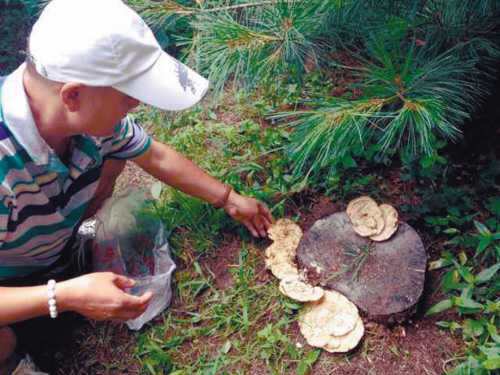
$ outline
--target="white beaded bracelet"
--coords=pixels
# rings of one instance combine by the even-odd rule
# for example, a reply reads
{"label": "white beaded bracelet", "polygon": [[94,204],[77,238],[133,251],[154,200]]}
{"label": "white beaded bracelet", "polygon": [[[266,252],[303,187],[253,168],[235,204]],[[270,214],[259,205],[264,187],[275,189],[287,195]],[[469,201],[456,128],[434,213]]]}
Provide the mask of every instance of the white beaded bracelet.
{"label": "white beaded bracelet", "polygon": [[55,296],[55,292],[56,280],[52,279],[48,281],[47,286],[47,291],[48,305],[51,318],[56,318],[58,314]]}

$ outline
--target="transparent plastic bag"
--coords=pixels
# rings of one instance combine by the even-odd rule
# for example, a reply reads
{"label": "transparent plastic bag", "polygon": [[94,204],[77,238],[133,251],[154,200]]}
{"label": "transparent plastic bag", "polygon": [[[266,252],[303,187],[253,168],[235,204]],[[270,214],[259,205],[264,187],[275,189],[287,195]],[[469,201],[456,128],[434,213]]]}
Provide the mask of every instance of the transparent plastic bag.
{"label": "transparent plastic bag", "polygon": [[155,294],[146,311],[138,317],[125,322],[130,329],[137,330],[161,312],[169,305],[172,293],[171,286],[172,274],[176,267],[170,254],[166,230],[161,221],[156,215],[147,210],[148,202],[144,191],[130,190],[121,196],[108,199],[96,215],[95,237],[93,243],[93,266],[95,271],[110,271],[134,278],[137,282],[136,286],[126,291],[132,294],[139,295],[151,290]]}

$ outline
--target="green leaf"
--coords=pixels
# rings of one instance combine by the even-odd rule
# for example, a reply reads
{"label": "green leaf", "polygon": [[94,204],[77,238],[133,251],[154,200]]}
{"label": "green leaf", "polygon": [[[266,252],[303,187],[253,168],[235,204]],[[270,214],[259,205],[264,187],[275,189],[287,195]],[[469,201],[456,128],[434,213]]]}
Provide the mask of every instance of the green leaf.
{"label": "green leaf", "polygon": [[493,370],[500,369],[500,358],[490,358],[483,362],[484,367],[488,370]]}
{"label": "green leaf", "polygon": [[342,158],[342,162],[345,168],[356,167],[357,165],[356,161],[351,157],[351,156],[347,155]]}
{"label": "green leaf", "polygon": [[460,297],[464,298],[468,298],[468,299],[472,298],[473,294],[473,289],[470,287],[464,287],[461,292]]}
{"label": "green leaf", "polygon": [[465,284],[460,282],[460,275],[457,269],[455,268],[445,274],[442,278],[442,287],[445,292],[449,291],[453,289],[459,289],[463,287],[464,285]]}
{"label": "green leaf", "polygon": [[441,327],[448,328],[453,332],[457,330],[462,328],[463,327],[459,324],[455,322],[451,321],[439,321],[435,323],[436,325]]}
{"label": "green leaf", "polygon": [[478,349],[488,358],[486,359],[493,358],[500,358],[500,346],[496,345],[492,345],[492,343],[488,343],[485,345],[478,346]]}
{"label": "green leaf", "polygon": [[465,265],[465,264],[467,261],[467,256],[463,250],[462,252],[460,252],[459,256],[459,260],[461,265]]}
{"label": "green leaf", "polygon": [[445,158],[441,156],[437,156],[436,159],[436,161],[442,164],[446,164],[446,160]]}
{"label": "green leaf", "polygon": [[437,313],[444,311],[452,307],[453,305],[452,301],[450,300],[444,300],[439,302],[434,305],[428,310],[426,314],[430,314]]}
{"label": "green leaf", "polygon": [[300,182],[293,185],[290,190],[293,192],[299,192],[303,189],[304,189],[308,182],[308,180],[307,178],[303,178]]}
{"label": "green leaf", "polygon": [[463,297],[457,297],[455,300],[455,305],[462,307],[476,309],[476,308],[480,309],[484,309],[484,305],[477,302],[469,298]]}
{"label": "green leaf", "polygon": [[290,136],[290,131],[289,133],[286,129],[282,128],[279,128],[278,131],[281,135],[281,136],[285,138],[289,138]]}
{"label": "green leaf", "polygon": [[297,368],[297,375],[303,375],[307,374],[312,367],[313,364],[317,361],[323,351],[320,349],[315,349],[315,350],[310,351],[306,356],[299,364]]}
{"label": "green leaf", "polygon": [[483,236],[487,236],[487,237],[491,236],[491,233],[487,227],[483,224],[477,221],[474,221],[474,223],[479,233]]}
{"label": "green leaf", "polygon": [[437,219],[434,217],[425,217],[425,221],[429,223],[434,225],[438,223]]}
{"label": "green leaf", "polygon": [[489,333],[491,337],[495,342],[500,344],[500,336],[498,333],[498,327],[492,324],[489,324],[487,328]]}
{"label": "green leaf", "polygon": [[475,320],[471,319],[465,319],[463,325],[463,333],[465,337],[470,337],[474,336],[477,337],[481,335],[484,331],[483,325],[479,322]]}
{"label": "green leaf", "polygon": [[476,275],[476,283],[479,284],[489,281],[491,278],[495,276],[500,268],[500,262],[499,262],[485,270],[481,271],[480,273]]}
{"label": "green leaf", "polygon": [[500,312],[500,301],[495,302],[491,301],[488,301],[487,304],[487,311],[491,313],[494,312]]}
{"label": "green leaf", "polygon": [[[450,251],[444,251],[441,258],[435,261],[431,262],[430,263],[429,270],[445,267],[454,263],[454,256],[452,255]],[[426,220],[428,219],[427,217]]]}
{"label": "green leaf", "polygon": [[493,238],[489,237],[482,237],[477,247],[476,254],[477,255],[478,255],[484,251],[491,242],[492,242]]}
{"label": "green leaf", "polygon": [[454,260],[454,263],[459,273],[465,281],[469,284],[473,284],[475,283],[475,279],[474,275],[470,272],[469,268],[465,267]]}
{"label": "green leaf", "polygon": [[450,328],[452,322],[448,321],[437,321],[439,322],[434,323],[438,326],[446,328]]}
{"label": "green leaf", "polygon": [[490,199],[490,209],[492,213],[496,215],[500,214],[500,197],[494,197]]}
{"label": "green leaf", "polygon": [[448,261],[444,258],[441,258],[437,260],[429,263],[429,270],[439,269],[450,265],[454,263],[452,261]]}
{"label": "green leaf", "polygon": [[296,310],[300,308],[301,306],[301,304],[299,303],[297,303],[291,300],[288,300],[284,302],[285,306],[289,308],[289,309]]}
{"label": "green leaf", "polygon": [[420,164],[421,164],[423,168],[428,168],[433,166],[434,162],[433,158],[429,156],[425,156],[420,160]]}

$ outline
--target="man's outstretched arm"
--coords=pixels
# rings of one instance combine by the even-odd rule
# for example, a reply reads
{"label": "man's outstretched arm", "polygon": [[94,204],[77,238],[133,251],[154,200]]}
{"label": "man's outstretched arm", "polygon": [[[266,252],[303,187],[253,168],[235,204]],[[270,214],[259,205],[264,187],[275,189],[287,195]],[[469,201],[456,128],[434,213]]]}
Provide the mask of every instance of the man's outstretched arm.
{"label": "man's outstretched arm", "polygon": [[272,224],[272,216],[268,208],[259,200],[242,196],[233,190],[227,195],[227,186],[209,175],[202,169],[178,152],[171,148],[153,139],[150,148],[143,154],[133,159],[140,167],[161,181],[175,188],[212,204],[216,204],[223,201],[223,207],[230,216],[243,223],[255,237],[267,237],[266,231]]}

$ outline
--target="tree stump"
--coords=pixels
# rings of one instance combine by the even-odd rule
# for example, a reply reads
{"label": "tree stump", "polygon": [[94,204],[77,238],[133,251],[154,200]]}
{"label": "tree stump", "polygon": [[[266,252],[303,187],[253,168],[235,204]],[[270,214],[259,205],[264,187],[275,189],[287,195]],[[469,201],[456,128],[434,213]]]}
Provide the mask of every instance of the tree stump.
{"label": "tree stump", "polygon": [[406,223],[400,221],[397,232],[388,240],[379,243],[358,235],[352,230],[346,213],[340,212],[318,221],[302,237],[297,250],[298,269],[307,275],[308,282],[314,285],[319,285],[328,290],[337,290],[358,306],[365,317],[389,323],[401,323],[411,315],[422,293],[425,279],[426,261],[426,252],[419,235]]}

